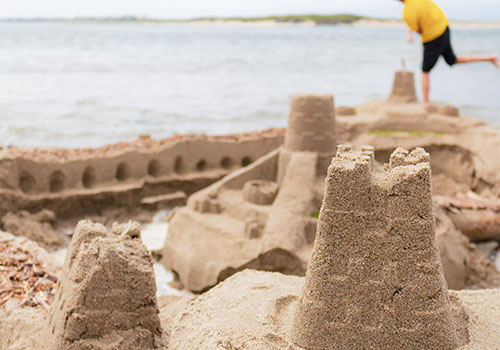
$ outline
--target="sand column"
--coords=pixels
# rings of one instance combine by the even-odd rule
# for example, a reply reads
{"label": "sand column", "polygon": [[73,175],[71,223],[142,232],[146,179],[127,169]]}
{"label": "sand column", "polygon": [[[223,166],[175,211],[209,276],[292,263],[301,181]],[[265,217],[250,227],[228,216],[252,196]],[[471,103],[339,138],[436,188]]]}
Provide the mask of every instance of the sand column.
{"label": "sand column", "polygon": [[375,166],[373,149],[365,146],[359,151],[354,151],[345,146],[339,146],[338,152],[328,171],[325,196],[319,219],[318,231],[302,297],[294,322],[293,338],[296,343],[307,349],[421,349],[450,350],[456,348],[456,333],[436,242],[431,191],[429,155],[419,148],[410,154],[401,148],[392,155],[390,165],[384,168]]}
{"label": "sand column", "polygon": [[415,88],[415,84],[414,73],[409,71],[398,71],[395,75],[392,92],[389,98],[389,102],[398,103],[413,103],[418,102]]}
{"label": "sand column", "polygon": [[319,154],[317,169],[319,174],[325,173],[332,158],[335,154],[336,148],[335,115],[334,100],[332,95],[294,95],[292,98],[290,115],[286,134],[284,147],[280,155],[279,169],[278,169],[280,181],[283,177],[290,159],[290,152],[314,152]]}

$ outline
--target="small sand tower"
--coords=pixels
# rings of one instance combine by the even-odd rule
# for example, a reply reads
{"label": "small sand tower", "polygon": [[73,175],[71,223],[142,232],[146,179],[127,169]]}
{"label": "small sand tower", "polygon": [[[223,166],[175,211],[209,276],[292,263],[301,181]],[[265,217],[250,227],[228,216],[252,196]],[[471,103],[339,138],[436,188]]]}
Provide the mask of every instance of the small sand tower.
{"label": "small sand tower", "polygon": [[410,71],[398,71],[395,75],[392,92],[389,98],[389,102],[394,103],[414,103],[418,102],[415,88],[415,84],[414,73]]}
{"label": "small sand tower", "polygon": [[421,148],[410,153],[400,148],[391,156],[390,165],[376,168],[373,147],[362,147],[359,153],[346,146],[339,146],[337,157],[333,160],[328,172],[325,196],[319,220],[318,231],[302,297],[294,322],[293,335],[294,342],[308,350],[343,349],[408,349],[451,350],[457,347],[457,338],[447,290],[435,237],[435,228],[432,203],[429,155]]}
{"label": "small sand tower", "polygon": [[286,133],[284,147],[280,155],[279,169],[278,170],[280,183],[289,162],[291,152],[313,152],[318,154],[318,163],[317,172],[326,174],[331,158],[335,155],[336,149],[335,114],[334,100],[332,95],[301,95],[300,94],[292,96],[291,108],[288,126]]}
{"label": "small sand tower", "polygon": [[78,225],[67,253],[55,300],[50,311],[48,328],[49,334],[46,349],[66,350],[79,349],[163,349],[162,332],[158,312],[154,274],[151,255],[140,239],[140,228],[138,224],[134,224],[126,230],[125,225],[117,225],[113,227],[114,234],[108,233],[104,226],[86,221],[82,221]]}

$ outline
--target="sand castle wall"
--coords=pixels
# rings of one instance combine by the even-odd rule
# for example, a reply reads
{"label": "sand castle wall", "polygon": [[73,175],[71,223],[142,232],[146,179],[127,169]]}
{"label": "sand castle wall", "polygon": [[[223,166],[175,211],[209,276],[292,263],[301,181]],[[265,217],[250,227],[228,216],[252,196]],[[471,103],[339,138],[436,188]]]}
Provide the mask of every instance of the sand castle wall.
{"label": "sand castle wall", "polygon": [[46,154],[39,150],[16,152],[5,150],[0,157],[0,214],[10,211],[23,209],[34,210],[45,208],[52,210],[59,216],[69,216],[86,211],[119,206],[138,206],[144,198],[181,191],[190,194],[206,186],[232,171],[247,165],[280,145],[283,139],[281,134],[273,134],[246,138],[242,141],[236,137],[219,138],[193,137],[183,140],[169,142],[164,145],[121,150],[92,150],[85,154]]}
{"label": "sand castle wall", "polygon": [[432,201],[429,155],[420,148],[410,153],[400,148],[391,157],[390,165],[383,168],[375,168],[373,148],[363,147],[358,153],[345,146],[339,147],[337,155],[329,169],[324,201],[319,220],[317,235],[300,306],[295,318],[293,336],[297,344],[308,349],[352,349],[363,348],[386,349],[455,349],[457,345],[456,332],[436,241]]}
{"label": "sand castle wall", "polygon": [[140,239],[140,228],[139,224],[114,225],[112,233],[108,233],[104,226],[86,221],[81,221],[78,225],[66,255],[66,259],[57,289],[56,298],[50,309],[45,349],[125,349],[164,349],[163,334],[158,314],[155,280],[151,255]]}

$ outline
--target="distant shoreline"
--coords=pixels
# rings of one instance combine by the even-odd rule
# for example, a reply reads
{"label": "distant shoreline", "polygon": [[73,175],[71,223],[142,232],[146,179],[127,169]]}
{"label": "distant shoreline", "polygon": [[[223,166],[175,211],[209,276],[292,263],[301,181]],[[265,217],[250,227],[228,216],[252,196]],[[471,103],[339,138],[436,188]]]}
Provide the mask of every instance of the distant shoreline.
{"label": "distant shoreline", "polygon": [[[390,19],[383,19],[371,18],[353,15],[342,14],[340,15],[304,15],[278,16],[247,18],[200,18],[181,20],[158,19],[137,17],[128,17],[94,18],[90,17],[80,18],[41,18],[13,19],[0,19],[0,22],[27,23],[37,22],[46,23],[58,22],[69,23],[148,23],[178,25],[206,26],[225,27],[271,27],[288,26],[306,27],[330,25],[337,26],[345,26],[375,28],[404,28],[405,24],[402,20]],[[500,28],[500,21],[450,21],[450,26],[454,28],[489,29]]]}

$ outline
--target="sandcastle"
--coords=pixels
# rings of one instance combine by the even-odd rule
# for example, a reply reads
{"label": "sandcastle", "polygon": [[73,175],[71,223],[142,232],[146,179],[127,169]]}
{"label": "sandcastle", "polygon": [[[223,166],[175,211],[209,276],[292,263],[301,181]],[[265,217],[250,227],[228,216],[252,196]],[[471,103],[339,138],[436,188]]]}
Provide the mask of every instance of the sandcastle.
{"label": "sandcastle", "polygon": [[[439,114],[427,112],[423,105],[413,103],[395,105],[385,101],[375,105],[376,116],[367,114],[365,105],[356,116],[336,117],[332,96],[297,95],[292,98],[289,122],[283,146],[258,159],[248,167],[236,171],[189,198],[187,207],[179,209],[173,216],[169,224],[169,233],[164,245],[162,262],[169,269],[174,271],[185,288],[198,292],[205,290],[244,268],[258,269],[302,276],[308,264],[316,231],[317,217],[323,197],[326,169],[336,149],[336,130],[340,128],[338,138],[352,140],[354,144],[374,142],[377,146],[373,156],[380,162],[386,162],[399,143],[409,143],[413,148],[425,143],[432,154],[433,181],[439,193],[452,193],[458,190],[470,190],[479,178],[497,177],[496,173],[487,174],[481,160],[461,146],[461,141],[443,134],[437,142],[435,133],[431,131],[405,135],[404,127],[417,128],[426,119],[432,120],[435,130],[459,131],[459,123],[470,123],[466,118],[450,118]],[[500,275],[495,266],[486,262],[484,257],[455,231],[450,234],[441,230],[437,241],[446,256],[445,275],[452,288],[496,286],[500,284]],[[410,114],[415,109],[422,113],[420,117]],[[445,248],[449,243],[457,246],[453,249]],[[339,128],[336,122],[339,118],[342,122]],[[500,179],[492,181],[500,183]]]}
{"label": "sandcastle", "polygon": [[139,224],[115,225],[112,233],[108,233],[104,226],[83,221],[79,223],[67,254],[55,300],[51,307],[48,320],[48,332],[46,349],[163,349],[162,330],[158,314],[155,282],[151,255],[145,246],[140,242],[140,229]]}
{"label": "sandcastle", "polygon": [[415,84],[414,73],[410,71],[398,71],[395,76],[392,91],[388,101],[395,103],[412,103],[417,102],[417,97],[415,88]]}
{"label": "sandcastle", "polygon": [[431,174],[428,154],[422,148],[409,152],[400,148],[392,154],[390,164],[381,167],[375,162],[373,148],[365,146],[356,152],[348,146],[339,146],[337,156],[329,167],[326,186],[312,258],[305,278],[248,270],[236,274],[201,296],[174,298],[162,305],[162,323],[169,334],[169,348],[179,350],[196,348],[201,343],[205,349],[239,349],[266,350],[394,349],[409,350],[422,349],[477,350],[498,348],[500,320],[500,290],[486,290],[471,292],[449,292],[444,278],[436,241],[431,192]]}
{"label": "sandcastle", "polygon": [[13,211],[26,210],[32,212],[45,208],[53,211],[59,220],[80,218],[86,215],[102,215],[103,211],[123,209],[129,216],[132,210],[153,210],[185,203],[187,196],[207,186],[236,169],[247,166],[251,162],[279,146],[283,141],[282,134],[271,131],[243,134],[221,137],[198,135],[178,136],[163,140],[157,141],[145,136],[133,142],[110,145],[94,149],[63,150],[57,149],[42,150],[0,149],[0,215]]}
{"label": "sandcastle", "polygon": [[314,237],[315,223],[311,215],[320,207],[324,178],[328,165],[336,149],[334,98],[330,95],[295,95],[292,99],[290,116],[284,146],[271,152],[247,167],[235,172],[209,187],[195,194],[189,199],[187,207],[180,209],[170,221],[169,230],[163,251],[163,262],[166,267],[175,271],[186,288],[197,291],[201,291],[212,286],[236,272],[247,267],[304,275]]}
{"label": "sandcastle", "polygon": [[343,146],[339,150],[329,170],[324,201],[320,216],[319,227],[300,305],[294,324],[293,338],[296,343],[308,349],[358,349],[364,346],[376,349],[455,349],[457,345],[456,332],[436,241],[432,199],[429,155],[422,149],[417,149],[410,153],[400,148],[393,153],[388,167],[380,168],[375,166],[373,149],[366,147],[357,152]]}

